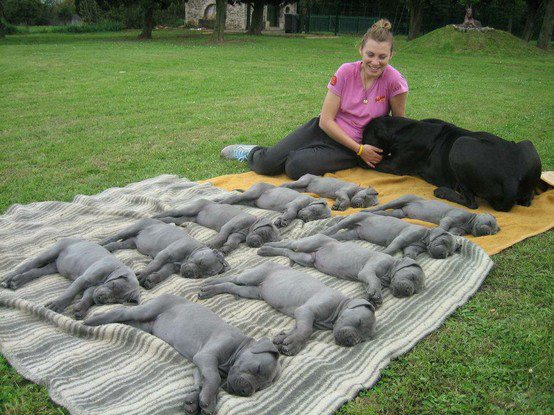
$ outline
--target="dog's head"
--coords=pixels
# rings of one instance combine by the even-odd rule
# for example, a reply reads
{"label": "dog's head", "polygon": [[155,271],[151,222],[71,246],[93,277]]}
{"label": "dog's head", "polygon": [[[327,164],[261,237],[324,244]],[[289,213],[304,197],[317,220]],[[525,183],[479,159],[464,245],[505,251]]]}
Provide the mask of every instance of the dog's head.
{"label": "dog's head", "polygon": [[425,275],[421,267],[418,265],[416,261],[410,258],[403,258],[394,265],[390,283],[390,290],[395,297],[408,297],[420,291],[424,286],[424,281]]}
{"label": "dog's head", "polygon": [[492,235],[496,234],[500,229],[497,223],[496,219],[493,215],[488,213],[482,214],[476,214],[471,232],[473,236],[480,237],[478,236]]}
{"label": "dog's head", "polygon": [[298,213],[298,217],[305,222],[311,221],[319,219],[328,218],[331,216],[331,210],[328,205],[325,199],[320,198],[315,200],[305,207],[301,209]]}
{"label": "dog's head", "polygon": [[428,252],[432,258],[441,259],[446,258],[451,255],[459,249],[460,245],[452,234],[441,228],[437,227],[430,230],[429,235],[429,241],[427,247]]}
{"label": "dog's head", "polygon": [[333,327],[333,333],[336,343],[343,346],[350,347],[372,338],[375,332],[375,309],[373,305],[366,300],[357,298],[358,299],[351,299],[340,313]]}
{"label": "dog's head", "polygon": [[266,218],[260,218],[251,226],[246,237],[246,244],[250,247],[258,247],[262,246],[265,242],[271,242],[280,240],[279,232],[277,228],[272,221]]}
{"label": "dog's head", "polygon": [[365,208],[379,204],[378,203],[378,193],[372,186],[367,188],[359,191],[352,197],[351,202],[351,206],[354,208]]}
{"label": "dog's head", "polygon": [[213,276],[224,272],[229,269],[229,265],[220,252],[207,247],[203,247],[195,251],[190,255],[186,262],[181,263],[180,274],[186,278],[198,278],[208,276]]}
{"label": "dog's head", "polygon": [[278,360],[279,352],[272,342],[267,338],[263,338],[259,340],[254,340],[246,347],[240,353],[231,367],[228,374],[226,388],[229,393],[241,396],[251,396],[255,391],[263,389],[270,385],[276,379],[280,372],[281,368]]}
{"label": "dog's head", "polygon": [[130,268],[123,266],[110,273],[104,282],[94,289],[93,294],[93,300],[95,304],[125,303],[126,302],[138,304],[140,300],[140,296],[139,283],[135,274]]}

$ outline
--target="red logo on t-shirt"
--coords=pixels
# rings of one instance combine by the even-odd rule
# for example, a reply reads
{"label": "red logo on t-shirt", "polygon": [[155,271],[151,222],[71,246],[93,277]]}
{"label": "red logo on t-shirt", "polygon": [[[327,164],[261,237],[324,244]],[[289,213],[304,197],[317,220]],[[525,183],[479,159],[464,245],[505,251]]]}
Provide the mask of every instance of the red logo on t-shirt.
{"label": "red logo on t-shirt", "polygon": [[335,86],[337,82],[337,77],[335,76],[333,76],[330,81],[330,84],[333,86]]}
{"label": "red logo on t-shirt", "polygon": [[385,102],[386,98],[386,96],[377,96],[375,99],[375,101],[376,103]]}

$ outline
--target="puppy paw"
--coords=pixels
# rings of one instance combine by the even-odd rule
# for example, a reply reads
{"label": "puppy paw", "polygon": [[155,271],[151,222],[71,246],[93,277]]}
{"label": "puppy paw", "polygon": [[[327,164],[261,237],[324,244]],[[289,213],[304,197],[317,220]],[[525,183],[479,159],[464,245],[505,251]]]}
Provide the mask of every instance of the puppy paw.
{"label": "puppy paw", "polygon": [[146,289],[151,289],[156,285],[158,281],[157,274],[155,273],[147,275],[143,278],[139,279],[139,284]]}
{"label": "puppy paw", "polygon": [[367,298],[369,302],[373,305],[375,309],[379,308],[382,304],[383,302],[382,295],[379,291],[379,293],[373,292],[368,292],[367,294]]}
{"label": "puppy paw", "polygon": [[219,291],[215,285],[205,285],[200,288],[200,292],[198,294],[198,298],[201,299],[207,299],[219,294]]}
{"label": "puppy paw", "polygon": [[58,313],[62,313],[66,307],[66,305],[59,301],[53,301],[46,304],[45,307],[48,308],[53,311]]}
{"label": "puppy paw", "polygon": [[289,220],[284,218],[278,218],[274,221],[274,225],[278,228],[283,228],[289,225]]}
{"label": "puppy paw", "polygon": [[282,341],[277,347],[280,353],[289,356],[296,355],[303,347],[305,342],[297,336],[292,334],[285,337]]}
{"label": "puppy paw", "polygon": [[445,199],[447,198],[447,195],[452,191],[448,188],[444,187],[439,187],[434,190],[434,196],[438,198]]}
{"label": "puppy paw", "polygon": [[74,304],[74,314],[76,319],[78,320],[82,320],[86,314],[89,308],[87,303],[83,302],[84,301],[80,301]]}
{"label": "puppy paw", "polygon": [[348,204],[346,203],[335,202],[332,207],[332,210],[341,211],[343,211],[347,209],[348,208]]}
{"label": "puppy paw", "polygon": [[6,278],[0,284],[2,287],[14,290],[18,288],[24,284],[23,274],[17,274]]}
{"label": "puppy paw", "polygon": [[197,414],[199,409],[199,391],[194,391],[190,393],[185,397],[184,408],[185,412],[188,414]]}
{"label": "puppy paw", "polygon": [[273,256],[277,255],[277,251],[276,248],[272,247],[273,246],[264,245],[257,250],[257,254],[261,256]]}
{"label": "puppy paw", "polygon": [[282,344],[283,340],[287,337],[288,333],[286,332],[280,332],[279,334],[275,336],[273,340],[273,344],[277,346],[281,344]]}
{"label": "puppy paw", "polygon": [[199,398],[199,405],[201,410],[201,414],[204,415],[211,415],[215,414],[216,404],[216,399],[215,397],[211,398],[204,396],[202,396],[202,392],[201,391]]}

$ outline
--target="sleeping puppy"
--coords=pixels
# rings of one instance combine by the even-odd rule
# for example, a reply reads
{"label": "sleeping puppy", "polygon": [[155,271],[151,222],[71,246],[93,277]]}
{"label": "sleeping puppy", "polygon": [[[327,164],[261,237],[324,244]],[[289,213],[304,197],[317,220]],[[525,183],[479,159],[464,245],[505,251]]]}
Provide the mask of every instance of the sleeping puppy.
{"label": "sleeping puppy", "polygon": [[415,259],[420,254],[427,251],[432,258],[443,259],[458,251],[460,246],[453,235],[441,228],[428,228],[406,222],[396,218],[376,215],[369,212],[360,212],[343,218],[320,233],[338,240],[351,240],[360,239],[386,247],[384,253],[391,255],[399,251],[403,251],[404,256]]}
{"label": "sleeping puppy", "polygon": [[194,376],[195,389],[185,397],[184,410],[189,414],[197,414],[200,410],[204,414],[214,414],[217,402],[217,395],[221,380],[221,374],[227,377],[226,389],[233,394],[243,396],[251,396],[254,392],[265,388],[275,381],[280,371],[280,364],[278,360],[278,351],[268,338],[257,340],[247,336],[238,329],[226,323],[218,316],[207,308],[178,296],[165,294],[136,307],[120,307],[101,314],[96,314],[84,321],[85,325],[94,326],[111,323],[125,323],[143,330],[163,340],[172,346],[183,356],[196,365]]}
{"label": "sleeping puppy", "polygon": [[282,184],[281,187],[291,188],[301,192],[313,193],[323,197],[336,199],[335,203],[332,208],[334,210],[344,211],[351,206],[354,208],[365,208],[378,204],[377,191],[370,186],[366,188],[357,185],[353,183],[346,182],[335,178],[323,177],[310,174],[305,174],[296,181]]}
{"label": "sleeping puppy", "polygon": [[172,224],[168,224],[155,219],[143,219],[100,243],[109,251],[121,249],[137,249],[142,255],[147,255],[154,259],[139,273],[138,278],[141,285],[149,289],[178,271],[184,278],[198,278],[215,275],[226,271],[229,267],[222,254],[202,244],[193,238],[183,229]]}
{"label": "sleeping puppy", "polygon": [[245,242],[250,247],[258,247],[266,242],[279,240],[279,232],[269,219],[259,218],[242,210],[238,207],[205,199],[199,199],[181,207],[160,213],[154,216],[164,222],[172,222],[178,224],[190,221],[219,232],[214,238],[208,242],[208,246],[217,249],[225,255],[227,255],[238,247],[241,242]]}
{"label": "sleeping puppy", "polygon": [[231,194],[218,199],[218,203],[239,204],[245,204],[259,208],[283,212],[283,215],[274,222],[277,227],[286,227],[293,219],[298,218],[306,222],[324,218],[328,218],[332,215],[325,199],[316,199],[308,195],[300,193],[294,190],[276,186],[266,183],[256,183],[242,194]]}
{"label": "sleeping puppy", "polygon": [[500,229],[494,216],[487,213],[482,214],[471,213],[463,209],[454,207],[442,202],[424,199],[414,195],[405,195],[401,197],[378,207],[366,210],[377,215],[392,216],[399,218],[409,218],[422,220],[428,222],[435,223],[445,230],[455,235],[462,235],[471,234],[476,237],[496,234]]}
{"label": "sleeping puppy", "polygon": [[295,355],[303,348],[315,328],[333,330],[336,343],[340,345],[350,347],[373,337],[375,328],[374,306],[364,299],[349,298],[307,274],[279,264],[268,262],[245,271],[241,274],[213,279],[207,282],[201,289],[198,297],[203,299],[224,293],[230,293],[244,298],[261,299],[281,312],[295,318],[296,322],[295,328],[289,332],[283,332],[276,336],[273,341],[284,355]]}
{"label": "sleeping puppy", "polygon": [[44,275],[58,273],[71,280],[71,285],[55,300],[45,306],[60,314],[71,302],[77,294],[83,293],[82,298],[74,305],[75,318],[82,318],[93,304],[103,304],[129,302],[138,303],[140,298],[139,283],[133,271],[100,245],[82,239],[72,238],[64,238],[55,243],[54,246],[30,260],[20,265],[3,280],[1,285],[7,288],[16,289],[27,283]]}
{"label": "sleeping puppy", "polygon": [[264,256],[284,256],[301,265],[314,268],[326,274],[345,279],[359,281],[365,284],[368,295],[368,299],[376,308],[382,304],[382,287],[389,287],[394,297],[408,297],[420,291],[424,285],[424,272],[414,260],[409,258],[397,259],[383,253],[374,251],[349,242],[342,243],[330,237],[320,234],[316,234],[305,238],[268,243],[258,250],[258,254]]}
{"label": "sleeping puppy", "polygon": [[484,198],[495,210],[508,211],[516,204],[529,206],[534,195],[534,189],[540,180],[541,170],[541,161],[533,144],[527,140],[517,143],[504,140],[497,136],[484,132],[472,132],[443,121],[432,119],[419,121],[401,117],[378,117],[369,122],[363,131],[363,143],[382,148],[384,157],[376,167],[378,171],[400,175],[418,175],[428,182],[438,187],[435,191],[435,196],[472,208],[477,208],[476,197]]}

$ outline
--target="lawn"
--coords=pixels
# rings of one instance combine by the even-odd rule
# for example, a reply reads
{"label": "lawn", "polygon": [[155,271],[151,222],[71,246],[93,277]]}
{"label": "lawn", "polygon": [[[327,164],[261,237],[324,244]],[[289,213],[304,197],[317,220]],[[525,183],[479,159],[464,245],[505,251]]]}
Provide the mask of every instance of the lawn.
{"label": "lawn", "polygon": [[[233,35],[222,45],[210,44],[206,35],[185,31],[157,31],[152,42],[135,41],[137,32],[78,34],[35,33],[10,36],[0,42],[0,212],[12,204],[48,200],[69,200],[78,193],[90,194],[164,173],[173,173],[195,180],[247,170],[244,164],[219,160],[219,149],[234,142],[272,144],[300,124],[319,113],[327,81],[341,63],[357,59],[356,38],[346,36],[321,39]],[[474,413],[553,413],[553,297],[554,231],[550,231],[492,257],[497,265],[476,295],[439,329],[385,369],[380,382],[340,409],[339,414]],[[532,139],[542,159],[544,170],[554,170],[554,56],[550,53],[502,46],[502,54],[476,51],[456,54],[430,50],[429,45],[411,46],[399,38],[392,64],[406,76],[411,88],[406,115],[413,118],[441,118],[467,128],[492,132],[510,140]],[[25,381],[0,357],[0,410],[7,414],[55,414],[67,412],[50,402],[44,388]]]}

